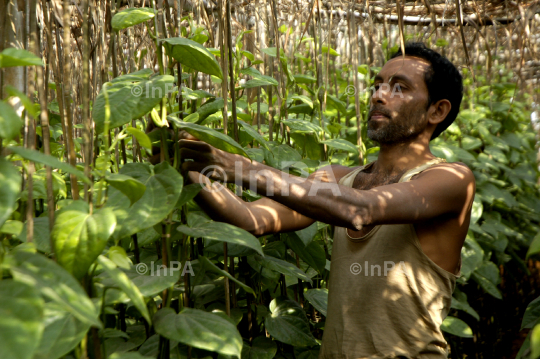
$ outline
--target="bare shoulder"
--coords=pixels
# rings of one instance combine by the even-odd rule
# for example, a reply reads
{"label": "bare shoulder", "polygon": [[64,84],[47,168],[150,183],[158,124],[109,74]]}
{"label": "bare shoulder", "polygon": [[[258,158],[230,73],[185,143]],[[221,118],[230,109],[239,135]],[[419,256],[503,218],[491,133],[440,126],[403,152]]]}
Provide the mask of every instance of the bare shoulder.
{"label": "bare shoulder", "polygon": [[475,178],[473,173],[467,165],[461,162],[444,162],[433,166],[425,170],[416,176],[419,179],[423,177],[436,177],[440,178],[442,177],[446,178],[450,180],[458,180],[463,183],[469,184],[471,183],[475,184]]}
{"label": "bare shoulder", "polygon": [[321,180],[327,182],[331,182],[338,183],[340,180],[342,178],[353,171],[359,168],[360,166],[353,167],[349,167],[340,165],[329,165],[322,167],[310,175],[311,178]]}

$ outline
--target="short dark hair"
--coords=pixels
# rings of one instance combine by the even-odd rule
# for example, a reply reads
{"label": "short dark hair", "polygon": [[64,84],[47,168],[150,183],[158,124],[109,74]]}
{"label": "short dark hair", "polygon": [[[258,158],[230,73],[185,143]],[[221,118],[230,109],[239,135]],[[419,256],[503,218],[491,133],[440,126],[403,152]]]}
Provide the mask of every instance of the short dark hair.
{"label": "short dark hair", "polygon": [[[405,44],[405,55],[419,57],[429,62],[431,66],[425,73],[425,81],[428,91],[428,107],[432,104],[442,99],[446,99],[450,101],[451,105],[451,109],[447,116],[436,128],[431,137],[432,140],[437,137],[453,123],[458,114],[463,95],[463,86],[462,77],[457,68],[448,59],[437,52],[428,48],[422,42],[413,42]],[[401,48],[392,55],[390,59],[402,56]]]}

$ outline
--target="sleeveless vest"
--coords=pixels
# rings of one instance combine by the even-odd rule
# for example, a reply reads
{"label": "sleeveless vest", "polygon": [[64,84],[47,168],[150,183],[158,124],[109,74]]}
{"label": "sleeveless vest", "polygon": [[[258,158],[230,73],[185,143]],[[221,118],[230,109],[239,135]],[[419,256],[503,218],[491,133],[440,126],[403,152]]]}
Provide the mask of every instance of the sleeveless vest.
{"label": "sleeveless vest", "polygon": [[[354,239],[349,236],[345,228],[335,227],[331,262],[327,316],[319,359],[402,358],[439,359],[448,357],[447,343],[439,327],[450,309],[452,295],[458,275],[446,271],[433,262],[422,250],[413,224],[376,225],[366,236]],[[411,177],[444,160],[437,158],[404,173],[399,182],[409,181]],[[353,171],[340,180],[340,184],[351,187],[357,174],[370,164]]]}

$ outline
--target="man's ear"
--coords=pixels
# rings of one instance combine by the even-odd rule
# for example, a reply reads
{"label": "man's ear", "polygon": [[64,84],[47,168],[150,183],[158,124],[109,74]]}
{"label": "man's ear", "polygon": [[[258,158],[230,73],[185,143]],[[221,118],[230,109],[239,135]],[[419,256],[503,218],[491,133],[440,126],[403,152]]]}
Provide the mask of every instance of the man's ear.
{"label": "man's ear", "polygon": [[430,107],[428,119],[429,123],[437,125],[443,121],[451,110],[451,105],[450,101],[446,99],[442,99],[432,104]]}

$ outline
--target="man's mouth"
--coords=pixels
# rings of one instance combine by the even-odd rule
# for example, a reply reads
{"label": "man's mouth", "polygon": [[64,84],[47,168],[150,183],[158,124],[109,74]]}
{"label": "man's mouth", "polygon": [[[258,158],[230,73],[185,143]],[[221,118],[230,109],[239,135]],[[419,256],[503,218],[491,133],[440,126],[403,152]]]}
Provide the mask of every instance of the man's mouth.
{"label": "man's mouth", "polygon": [[381,112],[378,111],[374,111],[369,115],[368,120],[375,119],[386,118],[390,118]]}

